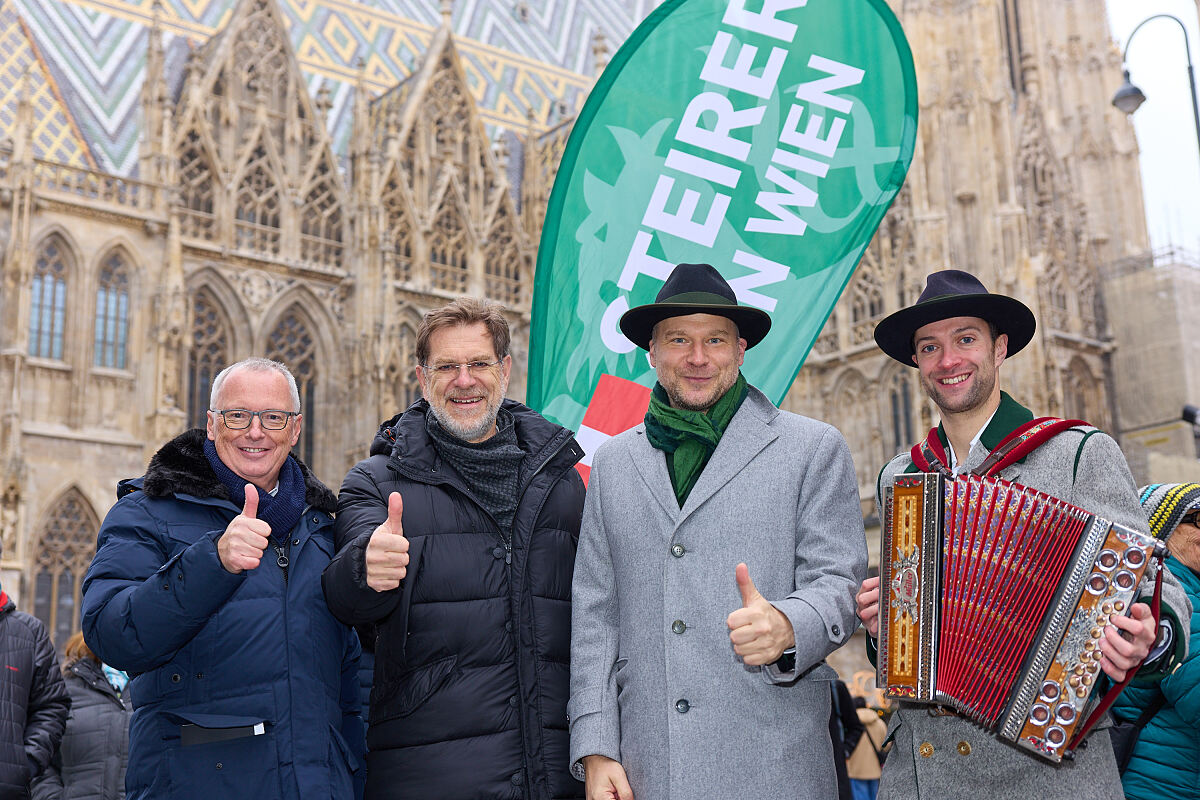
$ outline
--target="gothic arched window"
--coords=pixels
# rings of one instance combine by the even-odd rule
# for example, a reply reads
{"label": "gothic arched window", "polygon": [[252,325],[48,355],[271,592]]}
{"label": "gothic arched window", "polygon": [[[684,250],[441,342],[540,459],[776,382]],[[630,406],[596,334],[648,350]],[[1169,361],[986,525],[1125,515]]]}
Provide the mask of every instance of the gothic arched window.
{"label": "gothic arched window", "polygon": [[129,322],[129,304],[130,286],[129,271],[124,260],[119,252],[113,252],[102,263],[99,274],[96,298],[94,361],[95,366],[125,369],[126,362]]}
{"label": "gothic arched window", "polygon": [[304,260],[317,262],[331,266],[338,266],[341,260],[343,236],[341,207],[334,188],[333,179],[327,166],[322,164],[319,178],[315,180],[307,195],[301,214],[301,255]]}
{"label": "gothic arched window", "polygon": [[212,240],[215,234],[214,199],[212,169],[201,138],[194,129],[185,136],[180,149],[178,172],[179,193],[181,209],[180,218],[183,235]]}
{"label": "gothic arched window", "polygon": [[204,427],[206,423],[206,412],[209,407],[211,385],[220,370],[229,364],[230,342],[227,319],[213,296],[206,291],[201,291],[195,296],[192,332],[192,344],[189,356],[187,414],[191,427]]}
{"label": "gothic arched window", "polygon": [[280,249],[280,193],[271,171],[266,149],[260,144],[255,150],[245,169],[236,197],[236,243],[239,248],[278,255]]}
{"label": "gothic arched window", "polygon": [[56,236],[44,242],[36,255],[32,283],[29,337],[29,356],[62,360],[64,335],[66,301],[67,257],[64,243]]}
{"label": "gothic arched window", "polygon": [[437,289],[460,294],[466,292],[468,272],[465,229],[460,216],[451,199],[447,197],[443,207],[436,218],[429,236],[432,286]]}
{"label": "gothic arched window", "polygon": [[34,588],[34,613],[46,626],[57,647],[61,648],[67,638],[79,628],[79,603],[81,582],[94,554],[99,523],[88,502],[77,489],[70,489],[52,506],[41,526],[36,545]]}
{"label": "gothic arched window", "polygon": [[912,416],[911,386],[905,375],[897,372],[889,383],[888,394],[891,429],[890,454],[884,454],[888,457],[908,449],[914,444]]}
{"label": "gothic arched window", "polygon": [[485,255],[485,292],[486,296],[510,308],[520,307],[521,299],[522,254],[517,246],[511,218],[502,210],[498,215],[489,235]]}
{"label": "gothic arched window", "polygon": [[413,277],[412,261],[414,253],[413,240],[414,231],[411,219],[407,214],[401,188],[394,172],[381,197],[386,223],[386,234],[384,238],[383,251],[384,274],[397,282],[406,283],[411,281]]}
{"label": "gothic arched window", "polygon": [[303,415],[302,434],[297,446],[297,456],[307,464],[312,465],[314,456],[314,432],[317,421],[315,411],[316,402],[317,362],[316,344],[303,314],[298,308],[292,308],[283,316],[268,338],[268,358],[281,362],[287,366],[295,378],[300,398],[300,410]]}

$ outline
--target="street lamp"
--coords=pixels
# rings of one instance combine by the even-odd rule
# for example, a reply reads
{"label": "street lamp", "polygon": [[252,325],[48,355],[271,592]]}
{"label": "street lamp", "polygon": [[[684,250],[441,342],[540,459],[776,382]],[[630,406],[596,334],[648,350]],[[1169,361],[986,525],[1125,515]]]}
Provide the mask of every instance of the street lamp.
{"label": "street lamp", "polygon": [[[1124,67],[1129,46],[1134,36],[1141,27],[1150,21],[1161,18],[1171,19],[1179,25],[1183,33],[1190,91],[1198,148],[1200,148],[1200,106],[1197,99],[1195,78],[1186,27],[1183,22],[1176,17],[1168,14],[1156,14],[1145,19],[1136,26],[1127,38],[1122,55],[1122,62]],[[1146,99],[1145,94],[1130,81],[1130,71],[1124,68],[1124,81],[1113,97],[1112,104],[1119,110],[1128,115],[1133,113]]]}

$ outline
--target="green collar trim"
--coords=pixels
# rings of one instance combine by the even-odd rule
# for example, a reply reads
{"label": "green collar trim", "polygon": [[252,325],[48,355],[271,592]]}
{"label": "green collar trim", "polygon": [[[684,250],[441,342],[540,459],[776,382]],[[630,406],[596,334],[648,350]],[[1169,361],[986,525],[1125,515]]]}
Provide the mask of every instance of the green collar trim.
{"label": "green collar trim", "polygon": [[[990,452],[1013,431],[1034,419],[1033,412],[1021,405],[1005,392],[1001,391],[1000,405],[980,437],[981,444]],[[949,441],[940,422],[937,428],[937,436],[945,448],[949,449]],[[1017,463],[1023,463],[1023,458]]]}

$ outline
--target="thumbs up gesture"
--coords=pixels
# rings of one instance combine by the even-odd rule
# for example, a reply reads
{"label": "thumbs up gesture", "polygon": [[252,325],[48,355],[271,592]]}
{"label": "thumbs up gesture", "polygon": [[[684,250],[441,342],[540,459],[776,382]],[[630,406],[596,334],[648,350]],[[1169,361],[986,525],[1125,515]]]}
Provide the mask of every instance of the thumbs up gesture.
{"label": "thumbs up gesture", "polygon": [[234,517],[218,540],[217,545],[218,555],[223,567],[230,573],[237,574],[257,567],[268,544],[271,533],[271,526],[266,522],[256,518],[259,498],[256,488],[251,484],[245,484],[245,502],[241,513]]}
{"label": "thumbs up gesture", "polygon": [[399,492],[392,492],[388,499],[388,514],[386,520],[373,531],[365,551],[365,561],[367,581],[368,586],[378,592],[396,589],[405,576],[409,558],[409,543],[403,533],[402,519],[403,501]]}
{"label": "thumbs up gesture", "polygon": [[794,634],[790,620],[781,612],[763,598],[752,581],[746,563],[739,563],[734,573],[742,601],[742,607],[732,612],[727,619],[731,642],[735,651],[746,665],[754,666],[770,664],[778,660],[785,650],[794,645]]}

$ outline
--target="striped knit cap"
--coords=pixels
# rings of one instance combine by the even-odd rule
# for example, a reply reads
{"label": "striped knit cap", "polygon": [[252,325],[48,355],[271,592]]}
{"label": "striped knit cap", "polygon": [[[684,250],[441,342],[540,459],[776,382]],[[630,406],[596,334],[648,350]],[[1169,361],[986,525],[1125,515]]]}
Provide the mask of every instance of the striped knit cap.
{"label": "striped knit cap", "polygon": [[1200,507],[1200,483],[1175,483],[1173,484],[1152,484],[1140,489],[1140,501],[1147,514],[1151,533],[1157,538],[1165,541],[1189,510]]}

